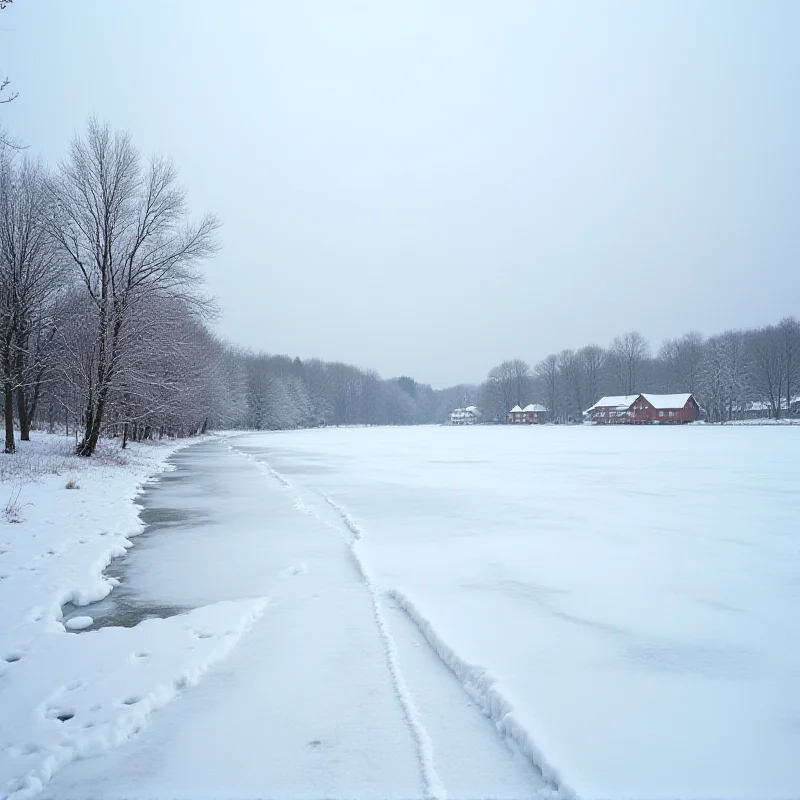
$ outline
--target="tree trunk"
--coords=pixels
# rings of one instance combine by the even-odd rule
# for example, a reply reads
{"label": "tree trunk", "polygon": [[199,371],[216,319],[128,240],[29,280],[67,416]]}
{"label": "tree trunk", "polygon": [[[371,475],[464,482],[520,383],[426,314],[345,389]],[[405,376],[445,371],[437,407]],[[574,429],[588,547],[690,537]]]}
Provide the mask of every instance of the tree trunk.
{"label": "tree trunk", "polygon": [[108,391],[108,387],[104,386],[98,391],[97,404],[93,410],[90,403],[87,409],[87,425],[83,439],[77,449],[77,454],[84,457],[91,457],[95,452],[100,436],[103,415]]}
{"label": "tree trunk", "polygon": [[39,400],[41,399],[41,389],[42,373],[39,373],[36,378],[34,386],[33,396],[30,405],[27,410],[27,418],[29,429],[34,427]]}
{"label": "tree trunk", "polygon": [[18,386],[16,391],[17,409],[17,413],[19,421],[20,433],[20,439],[23,441],[30,441],[30,421],[27,413],[24,386]]}
{"label": "tree trunk", "polygon": [[128,438],[129,426],[127,421],[123,424],[122,443],[121,448],[126,449]]}
{"label": "tree trunk", "polygon": [[4,387],[4,397],[5,401],[4,405],[5,423],[5,445],[4,452],[8,454],[15,454],[14,414],[14,396],[13,387],[10,381],[6,379]]}

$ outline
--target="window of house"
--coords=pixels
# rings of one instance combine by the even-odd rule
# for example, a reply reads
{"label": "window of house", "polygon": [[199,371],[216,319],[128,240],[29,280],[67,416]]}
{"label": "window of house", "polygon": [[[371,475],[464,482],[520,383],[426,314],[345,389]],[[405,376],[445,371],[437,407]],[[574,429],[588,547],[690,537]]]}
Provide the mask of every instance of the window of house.
{"label": "window of house", "polygon": [[659,411],[659,417],[664,417],[664,413],[663,411]]}

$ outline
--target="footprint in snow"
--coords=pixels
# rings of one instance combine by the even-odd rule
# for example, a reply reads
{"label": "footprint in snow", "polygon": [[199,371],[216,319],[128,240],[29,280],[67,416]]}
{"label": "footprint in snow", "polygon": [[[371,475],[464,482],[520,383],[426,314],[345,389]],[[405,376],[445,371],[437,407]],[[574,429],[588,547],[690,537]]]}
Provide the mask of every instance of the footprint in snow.
{"label": "footprint in snow", "polygon": [[141,698],[137,696],[133,695],[125,698],[121,701],[123,705],[130,706],[134,705],[140,702]]}
{"label": "footprint in snow", "polygon": [[47,710],[45,715],[49,719],[57,720],[61,722],[66,722],[74,718],[75,712],[70,709],[59,707],[52,707]]}

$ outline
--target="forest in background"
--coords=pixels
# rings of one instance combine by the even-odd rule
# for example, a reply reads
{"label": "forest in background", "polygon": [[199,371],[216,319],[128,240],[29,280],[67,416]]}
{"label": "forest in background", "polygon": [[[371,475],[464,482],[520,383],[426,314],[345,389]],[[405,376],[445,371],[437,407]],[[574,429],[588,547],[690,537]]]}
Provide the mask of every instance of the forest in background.
{"label": "forest in background", "polygon": [[705,338],[696,330],[664,341],[656,352],[640,333],[632,331],[618,337],[606,349],[594,344],[576,350],[566,349],[546,357],[532,367],[521,358],[505,361],[492,369],[481,386],[469,388],[468,400],[482,408],[485,417],[502,419],[513,406],[536,402],[546,406],[551,422],[573,422],[582,421],[582,413],[603,396],[692,392],[700,406],[703,418],[712,423],[741,418],[745,415],[779,419],[789,414],[796,415],[800,391],[800,323],[796,317],[787,317],[777,323],[754,329],[731,330]]}
{"label": "forest in background", "polygon": [[101,436],[120,437],[122,443],[158,436],[185,436],[212,429],[285,429],[326,425],[403,425],[444,422],[456,406],[478,405],[485,421],[505,422],[508,409],[534,401],[546,406],[551,422],[575,422],[603,394],[694,392],[709,422],[733,419],[757,403],[768,417],[778,418],[792,410],[800,379],[800,324],[794,316],[756,330],[729,331],[706,339],[695,331],[663,343],[656,353],[638,332],[625,333],[604,349],[596,344],[551,355],[532,366],[518,357],[492,368],[483,383],[436,390],[407,376],[383,380],[377,372],[342,363],[250,352],[215,337],[209,325],[217,314],[213,300],[203,294],[202,263],[216,251],[218,222],[212,215],[192,220],[173,163],[161,158],[143,159],[127,135],[91,119],[84,134],[74,138],[63,161],[53,170],[12,145],[0,146],[0,368],[5,426],[4,452],[14,453],[17,436],[26,440],[32,427],[75,434],[77,453],[91,456]]}
{"label": "forest in background", "polygon": [[173,164],[162,158],[143,159],[127,134],[91,119],[84,133],[73,139],[63,160],[52,170],[7,139],[0,147],[0,379],[2,386],[6,454],[15,452],[17,437],[28,440],[32,427],[75,435],[78,454],[91,456],[101,436],[118,436],[123,443],[158,436],[185,436],[215,428],[282,429],[330,424],[416,424],[445,418],[441,395],[407,377],[384,380],[376,372],[349,365],[250,352],[224,342],[213,334],[210,325],[217,313],[213,300],[203,293],[202,263],[216,252],[218,222],[213,215],[192,219]]}

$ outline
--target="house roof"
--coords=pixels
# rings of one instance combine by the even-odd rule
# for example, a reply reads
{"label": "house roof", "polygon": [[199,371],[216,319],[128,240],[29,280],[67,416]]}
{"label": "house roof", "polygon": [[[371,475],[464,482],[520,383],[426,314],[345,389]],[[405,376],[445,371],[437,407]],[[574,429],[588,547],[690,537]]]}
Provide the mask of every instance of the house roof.
{"label": "house roof", "polygon": [[635,395],[613,396],[607,396],[602,398],[583,413],[587,413],[597,408],[612,408],[616,410],[627,410],[637,400],[640,395]]}
{"label": "house roof", "polygon": [[475,414],[475,413],[479,413],[479,409],[475,406],[466,406],[465,411]]}
{"label": "house roof", "polygon": [[683,409],[690,397],[692,397],[691,393],[680,393],[678,394],[657,395],[653,394],[642,394],[643,397],[657,409],[661,410],[672,409]]}
{"label": "house roof", "polygon": [[602,398],[583,413],[588,413],[598,408],[609,408],[620,411],[629,409],[639,397],[644,397],[656,410],[683,409],[691,396],[691,393],[666,394],[662,395],[643,393],[638,395],[610,396]]}
{"label": "house roof", "polygon": [[522,410],[525,412],[535,412],[539,413],[546,412],[546,408],[539,404],[529,404]]}
{"label": "house roof", "polygon": [[512,408],[510,413],[520,413],[522,412],[522,408],[518,405],[517,405]]}

